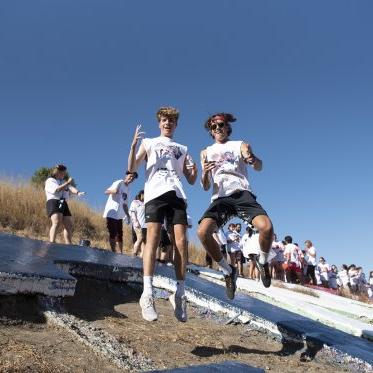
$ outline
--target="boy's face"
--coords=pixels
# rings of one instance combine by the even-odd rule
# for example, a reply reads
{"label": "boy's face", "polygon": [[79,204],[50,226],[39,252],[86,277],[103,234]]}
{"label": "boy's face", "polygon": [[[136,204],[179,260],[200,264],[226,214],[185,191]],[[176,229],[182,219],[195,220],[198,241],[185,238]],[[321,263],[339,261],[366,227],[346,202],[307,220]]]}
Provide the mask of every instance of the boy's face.
{"label": "boy's face", "polygon": [[215,117],[212,121],[210,125],[210,132],[216,141],[220,142],[225,140],[228,138],[228,134],[229,124],[219,117]]}
{"label": "boy's face", "polygon": [[161,134],[161,136],[172,138],[176,128],[177,124],[176,120],[174,118],[170,117],[161,116],[159,122],[159,126]]}

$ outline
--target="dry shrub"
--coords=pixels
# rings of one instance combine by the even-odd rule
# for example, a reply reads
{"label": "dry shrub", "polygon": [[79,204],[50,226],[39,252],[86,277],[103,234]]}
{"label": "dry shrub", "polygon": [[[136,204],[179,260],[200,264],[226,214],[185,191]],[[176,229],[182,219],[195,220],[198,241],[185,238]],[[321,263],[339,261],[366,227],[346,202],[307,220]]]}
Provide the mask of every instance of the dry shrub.
{"label": "dry shrub", "polygon": [[278,281],[275,281],[272,283],[274,287],[282,288],[295,292],[307,295],[314,297],[319,298],[319,295],[314,291],[308,288],[304,287],[296,287],[292,288],[287,286],[283,283]]}

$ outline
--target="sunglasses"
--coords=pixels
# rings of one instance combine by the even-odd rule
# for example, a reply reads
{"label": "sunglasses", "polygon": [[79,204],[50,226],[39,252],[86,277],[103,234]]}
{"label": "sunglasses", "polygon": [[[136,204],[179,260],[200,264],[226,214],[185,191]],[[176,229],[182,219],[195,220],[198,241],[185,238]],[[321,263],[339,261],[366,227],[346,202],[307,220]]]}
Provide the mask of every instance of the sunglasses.
{"label": "sunglasses", "polygon": [[210,129],[213,131],[214,131],[218,128],[221,129],[225,126],[225,122],[214,122],[210,125]]}

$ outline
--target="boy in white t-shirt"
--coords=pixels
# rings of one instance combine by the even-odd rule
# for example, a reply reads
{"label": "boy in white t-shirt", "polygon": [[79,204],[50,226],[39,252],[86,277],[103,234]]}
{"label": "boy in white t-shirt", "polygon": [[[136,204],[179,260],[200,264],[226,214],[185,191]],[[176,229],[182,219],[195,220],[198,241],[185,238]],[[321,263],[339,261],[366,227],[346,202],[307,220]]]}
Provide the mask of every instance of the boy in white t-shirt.
{"label": "boy in white t-shirt", "polygon": [[[109,242],[112,252],[123,253],[123,218],[127,217],[129,221],[128,207],[127,203],[128,199],[128,186],[134,179],[133,175],[127,175],[124,179],[114,181],[110,187],[105,190],[105,194],[108,196],[103,215],[106,220],[109,234]],[[118,244],[118,249],[116,248]]]}
{"label": "boy in white t-shirt", "polygon": [[186,210],[186,197],[181,180],[184,175],[189,184],[194,184],[197,176],[197,168],[189,154],[186,146],[174,142],[173,137],[177,124],[179,113],[174,107],[162,107],[157,113],[157,118],[159,122],[160,136],[156,138],[144,138],[137,153],[136,148],[138,143],[145,133],[141,131],[141,126],[137,126],[133,140],[128,160],[128,172],[134,172],[142,162],[146,162],[145,202],[145,218],[147,225],[147,241],[143,255],[144,283],[144,289],[140,299],[140,304],[143,318],[148,321],[155,321],[158,316],[155,309],[152,287],[152,282],[155,266],[155,256],[160,237],[161,227],[166,217],[175,245],[175,269],[177,281],[176,293],[169,298],[174,308],[176,318],[184,323],[187,319],[184,283],[187,260],[187,243],[186,232],[188,224]]}
{"label": "boy in white t-shirt", "polygon": [[225,277],[227,297],[233,300],[236,288],[236,271],[234,267],[230,267],[222,255],[217,244],[212,235],[219,227],[224,225],[230,218],[237,217],[254,226],[259,232],[261,249],[256,263],[264,286],[269,287],[271,283],[271,276],[268,262],[268,258],[272,243],[273,229],[271,221],[266,212],[256,200],[256,196],[252,193],[248,179],[247,170],[248,165],[258,172],[262,169],[262,161],[254,155],[250,145],[242,141],[231,141],[229,137],[232,132],[232,123],[237,120],[231,113],[218,113],[209,117],[204,125],[215,142],[201,152],[202,175],[201,182],[203,189],[206,191],[213,187],[211,203],[200,220],[198,235],[204,247],[221,268]]}

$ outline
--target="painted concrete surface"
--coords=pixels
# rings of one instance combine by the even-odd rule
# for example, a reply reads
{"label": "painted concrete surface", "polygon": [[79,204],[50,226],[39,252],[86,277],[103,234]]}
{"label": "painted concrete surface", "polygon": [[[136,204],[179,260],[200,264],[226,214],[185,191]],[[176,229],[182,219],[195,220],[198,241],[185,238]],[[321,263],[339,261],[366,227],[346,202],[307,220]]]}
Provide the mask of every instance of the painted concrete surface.
{"label": "painted concrete surface", "polygon": [[[307,294],[296,292],[286,288],[281,288],[274,286],[266,288],[261,284],[263,283],[241,278],[237,278],[237,285],[238,289],[250,292],[250,295],[269,303],[310,318],[353,335],[373,340],[373,309],[370,305],[354,301],[350,303],[350,299],[312,290],[316,296],[312,296]],[[187,267],[195,273],[198,273],[204,277],[209,279],[216,283],[221,283],[223,279],[221,272],[193,265]],[[297,286],[298,290],[308,290],[308,289]],[[280,284],[285,287],[290,285]]]}
{"label": "painted concrete surface", "polygon": [[[53,296],[53,285],[31,290],[33,280],[38,281],[43,278],[53,281],[67,282],[72,286],[75,274],[91,276],[100,279],[105,279],[117,281],[141,281],[141,271],[142,265],[140,259],[92,248],[54,244],[4,234],[0,234],[0,271],[5,290],[14,293],[34,292]],[[188,300],[212,309],[223,312],[228,315],[242,321],[250,322],[250,325],[259,327],[285,340],[291,339],[300,342],[304,341],[308,347],[314,350],[319,350],[326,347],[332,350],[340,360],[344,356],[369,365],[373,365],[373,344],[361,338],[355,337],[305,317],[264,302],[248,295],[238,293],[234,300],[227,300],[224,286],[216,286],[209,281],[190,273],[186,277],[186,292]],[[158,265],[154,279],[155,286],[171,290],[175,289],[174,269],[164,265]],[[10,282],[15,275],[25,279],[31,286],[9,289],[15,283]]]}
{"label": "painted concrete surface", "polygon": [[264,373],[264,370],[246,364],[235,362],[228,361],[218,364],[213,364],[193,366],[186,367],[167,370],[159,370],[153,371],[150,373],[224,373],[228,372],[241,373]]}

